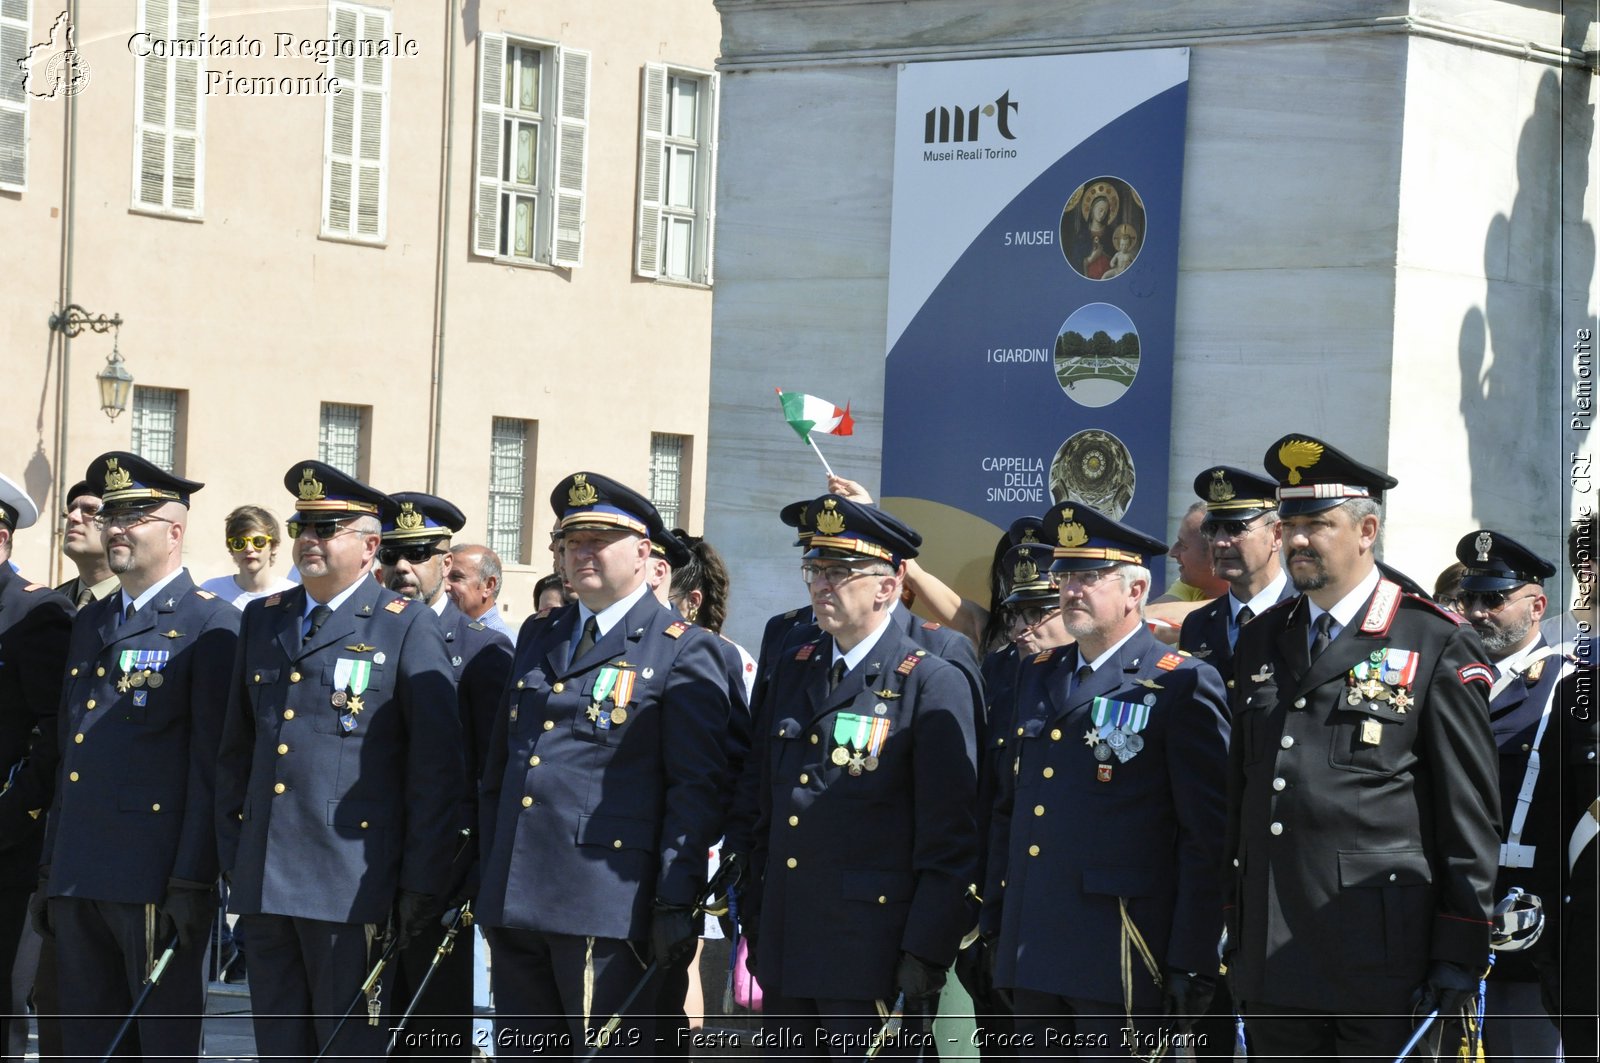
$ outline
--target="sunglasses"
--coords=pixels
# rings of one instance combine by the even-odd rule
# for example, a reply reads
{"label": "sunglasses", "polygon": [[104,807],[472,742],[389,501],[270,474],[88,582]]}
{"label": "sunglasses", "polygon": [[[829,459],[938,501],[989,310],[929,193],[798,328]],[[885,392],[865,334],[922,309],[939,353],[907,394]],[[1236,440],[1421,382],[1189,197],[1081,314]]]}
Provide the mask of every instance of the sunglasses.
{"label": "sunglasses", "polygon": [[1020,625],[1031,630],[1060,613],[1059,605],[1052,607],[1014,607],[1009,610],[1009,616],[1012,623]]}
{"label": "sunglasses", "polygon": [[227,547],[232,552],[242,552],[248,547],[252,547],[258,551],[266,549],[273,541],[273,537],[269,535],[258,534],[253,536],[231,536],[227,538]]}
{"label": "sunglasses", "polygon": [[1485,612],[1496,612],[1512,602],[1524,600],[1538,596],[1538,590],[1531,594],[1514,597],[1507,591],[1490,591],[1488,592],[1461,592],[1456,599],[1463,611],[1469,611],[1480,606]]}
{"label": "sunglasses", "polygon": [[1207,520],[1202,523],[1200,535],[1207,540],[1213,540],[1224,537],[1231,539],[1239,538],[1252,529],[1260,517],[1249,520]]}
{"label": "sunglasses", "polygon": [[427,545],[415,545],[406,547],[390,546],[381,547],[378,552],[378,559],[384,566],[392,566],[403,560],[413,565],[419,565],[426,562],[432,557],[441,555],[447,552]]}
{"label": "sunglasses", "polygon": [[291,539],[298,539],[305,535],[324,540],[328,540],[353,529],[337,520],[325,520],[313,522],[305,522],[290,520],[287,524],[287,530]]}

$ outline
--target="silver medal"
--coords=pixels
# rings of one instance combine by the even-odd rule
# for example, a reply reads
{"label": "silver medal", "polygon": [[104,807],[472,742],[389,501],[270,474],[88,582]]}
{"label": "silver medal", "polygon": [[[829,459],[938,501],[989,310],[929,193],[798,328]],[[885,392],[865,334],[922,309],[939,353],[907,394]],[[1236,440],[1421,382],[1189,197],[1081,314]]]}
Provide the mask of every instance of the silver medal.
{"label": "silver medal", "polygon": [[1128,735],[1126,739],[1126,750],[1130,756],[1139,753],[1144,747],[1144,741],[1141,735],[1134,733]]}
{"label": "silver medal", "polygon": [[1118,751],[1122,750],[1125,746],[1129,737],[1120,730],[1114,730],[1106,738],[1106,742],[1113,750]]}
{"label": "silver medal", "polygon": [[1143,704],[1147,706],[1154,706],[1158,700],[1154,693],[1147,693],[1143,698]]}
{"label": "silver medal", "polygon": [[1096,760],[1101,762],[1105,762],[1110,760],[1113,754],[1110,746],[1103,742],[1093,746],[1093,755]]}

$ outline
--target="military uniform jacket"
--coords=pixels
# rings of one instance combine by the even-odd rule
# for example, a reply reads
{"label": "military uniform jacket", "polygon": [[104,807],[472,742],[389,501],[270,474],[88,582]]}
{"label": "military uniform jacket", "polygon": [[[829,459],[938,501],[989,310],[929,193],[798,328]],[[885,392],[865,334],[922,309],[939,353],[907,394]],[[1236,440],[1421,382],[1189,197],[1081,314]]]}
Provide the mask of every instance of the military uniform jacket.
{"label": "military uniform jacket", "polygon": [[[1228,734],[1222,683],[1213,667],[1168,650],[1142,624],[1114,655],[1073,689],[1072,678],[1081,663],[1075,646],[1060,647],[1025,660],[1018,682],[1013,755],[999,782],[982,916],[985,934],[1000,934],[996,985],[1123,1005],[1121,898],[1159,966],[1215,974],[1221,928],[1221,864]],[[1102,737],[1097,712],[1133,716],[1123,730],[1140,738],[1143,746],[1125,761],[1112,753],[1112,739]],[[1135,1007],[1159,1005],[1160,991],[1135,952],[1130,958]]]}
{"label": "military uniform jacket", "polygon": [[[423,604],[399,597],[364,574],[357,588],[302,647],[306,593],[301,587],[248,604],[243,619],[220,761],[216,821],[223,868],[231,874],[231,910],[240,914],[275,914],[342,923],[381,923],[387,918],[399,889],[437,896],[447,888],[466,783],[462,733],[452,669],[436,616]],[[334,706],[335,693],[344,693],[343,707]]]}
{"label": "military uniform jacket", "polygon": [[[1562,937],[1559,927],[1563,872],[1570,829],[1563,831],[1562,776],[1574,768],[1574,742],[1582,743],[1586,732],[1569,719],[1555,698],[1559,682],[1574,671],[1574,665],[1558,653],[1532,660],[1530,655],[1490,703],[1490,724],[1498,752],[1499,804],[1501,839],[1508,840],[1541,717],[1547,706],[1551,716],[1538,746],[1540,769],[1518,844],[1533,848],[1531,866],[1510,867],[1502,860],[1491,896],[1497,902],[1516,886],[1541,898],[1546,914],[1546,928],[1532,947],[1496,954],[1496,979],[1536,982],[1540,975],[1535,965],[1556,962]],[[1533,654],[1547,646],[1541,637],[1535,644]]]}
{"label": "military uniform jacket", "polygon": [[759,922],[758,978],[769,994],[806,998],[893,1001],[896,966],[902,951],[947,968],[969,923],[964,904],[976,862],[974,710],[969,686],[957,669],[922,649],[892,620],[862,662],[849,672],[832,695],[827,690],[834,649],[832,637],[818,633],[814,641],[793,645],[777,665],[760,718],[750,769],[760,771],[760,808],[752,866],[758,875],[749,904]]}
{"label": "military uniform jacket", "polygon": [[979,861],[974,879],[974,885],[981,889],[987,881],[988,845],[991,821],[1002,775],[1011,771],[1007,736],[1013,731],[1018,677],[1022,663],[1018,647],[1013,643],[986,656],[982,668],[986,705],[977,729],[977,820],[979,844]]}
{"label": "military uniform jacket", "polygon": [[[1178,644],[1181,650],[1212,665],[1218,672],[1229,690],[1236,688],[1233,670],[1234,649],[1228,643],[1228,632],[1231,618],[1230,593],[1225,594],[1192,611],[1183,619]],[[1286,580],[1278,601],[1293,597],[1295,593],[1292,583]]]}
{"label": "military uniform jacket", "polygon": [[480,800],[484,862],[478,914],[483,925],[642,941],[649,933],[652,902],[686,906],[695,903],[705,883],[708,851],[722,834],[729,701],[728,680],[716,635],[688,623],[647,593],[582,656],[571,660],[580,607],[570,604],[537,629],[525,625],[517,647],[506,701],[496,719]]}
{"label": "military uniform jacket", "polygon": [[457,689],[461,723],[465,740],[471,808],[471,814],[459,826],[477,830],[476,798],[496,713],[504,694],[511,668],[513,646],[508,636],[468,617],[448,599],[439,620]]}
{"label": "military uniform jacket", "polygon": [[[1309,605],[1302,596],[1280,604],[1247,624],[1236,647],[1229,808],[1228,958],[1236,1000],[1338,1012],[1405,1012],[1432,959],[1479,969],[1485,964],[1499,836],[1495,746],[1489,727],[1486,696],[1493,672],[1471,627],[1386,580],[1314,663],[1309,663]],[[1376,695],[1364,697],[1357,672],[1382,662]]]}
{"label": "military uniform jacket", "polygon": [[41,584],[29,582],[0,560],[0,869],[0,882],[30,885],[36,880],[38,852],[55,783],[56,719],[74,608],[67,598]]}
{"label": "military uniform jacket", "polygon": [[42,863],[50,866],[49,895],[132,903],[160,903],[170,878],[206,883],[217,878],[218,862],[212,823],[216,780],[216,759],[239,623],[239,611],[195,585],[184,569],[130,619],[123,623],[121,594],[86,605],[73,623],[57,725],[60,752],[55,803],[50,814]]}

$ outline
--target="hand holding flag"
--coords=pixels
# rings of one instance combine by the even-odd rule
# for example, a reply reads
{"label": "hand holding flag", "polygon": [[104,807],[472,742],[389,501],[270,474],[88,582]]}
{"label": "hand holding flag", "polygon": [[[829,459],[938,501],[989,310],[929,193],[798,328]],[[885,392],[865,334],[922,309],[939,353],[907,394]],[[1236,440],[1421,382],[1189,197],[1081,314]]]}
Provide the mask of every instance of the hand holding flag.
{"label": "hand holding flag", "polygon": [[808,394],[776,389],[785,418],[803,441],[810,445],[817,454],[829,476],[835,475],[811,436],[813,432],[842,436],[853,434],[854,421],[850,414],[849,403],[842,409],[828,401]]}

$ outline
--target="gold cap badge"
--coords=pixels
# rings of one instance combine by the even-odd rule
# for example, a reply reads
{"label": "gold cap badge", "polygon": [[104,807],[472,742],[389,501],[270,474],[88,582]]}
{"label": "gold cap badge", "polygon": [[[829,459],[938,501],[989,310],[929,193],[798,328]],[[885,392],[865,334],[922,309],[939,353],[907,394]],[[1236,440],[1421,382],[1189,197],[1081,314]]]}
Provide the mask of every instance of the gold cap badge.
{"label": "gold cap badge", "polygon": [[126,470],[120,469],[118,458],[106,458],[105,491],[116,491],[129,488],[132,483],[132,475]]}
{"label": "gold cap badge", "polygon": [[422,527],[424,522],[423,516],[416,511],[414,503],[408,501],[401,504],[401,510],[395,521],[397,529],[405,531],[412,531]]}
{"label": "gold cap badge", "polygon": [[1032,527],[1028,527],[1024,531],[1020,540],[1020,544],[1037,543],[1038,541],[1035,531]]}
{"label": "gold cap badge", "polygon": [[1035,582],[1038,577],[1038,569],[1036,564],[1028,558],[1022,558],[1014,567],[1013,580],[1014,584],[1027,584]]}
{"label": "gold cap badge", "polygon": [[1288,440],[1278,450],[1278,460],[1289,470],[1288,483],[1293,486],[1302,482],[1301,470],[1314,466],[1321,458],[1324,448],[1321,444],[1306,440]]}
{"label": "gold cap badge", "polygon": [[301,501],[313,501],[320,500],[325,497],[323,484],[315,478],[313,468],[305,467],[298,485],[298,496]]}
{"label": "gold cap badge", "polygon": [[824,500],[824,510],[816,515],[815,523],[817,531],[825,536],[836,536],[845,529],[845,521],[843,515],[836,511],[836,501],[830,498]]}
{"label": "gold cap badge", "polygon": [[598,493],[595,487],[587,483],[586,474],[581,473],[575,474],[573,484],[569,489],[567,498],[569,507],[581,507],[594,505],[598,500]]}
{"label": "gold cap badge", "polygon": [[1080,546],[1087,542],[1088,538],[1085,527],[1082,523],[1071,520],[1074,511],[1070,509],[1062,510],[1063,521],[1058,527],[1058,545],[1069,548]]}
{"label": "gold cap badge", "polygon": [[1236,496],[1236,490],[1226,478],[1225,470],[1220,469],[1212,471],[1212,481],[1209,486],[1208,497],[1209,501],[1215,503],[1230,501]]}

